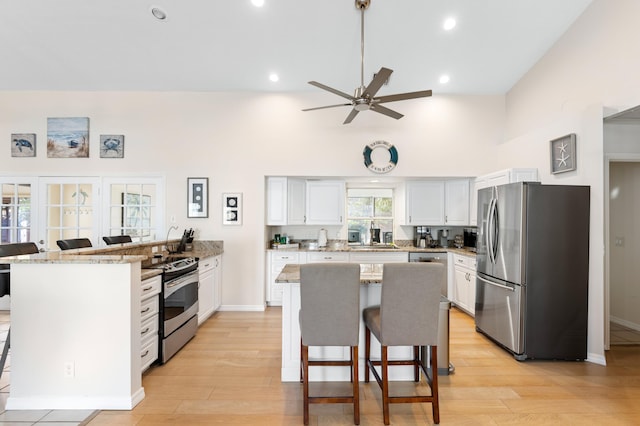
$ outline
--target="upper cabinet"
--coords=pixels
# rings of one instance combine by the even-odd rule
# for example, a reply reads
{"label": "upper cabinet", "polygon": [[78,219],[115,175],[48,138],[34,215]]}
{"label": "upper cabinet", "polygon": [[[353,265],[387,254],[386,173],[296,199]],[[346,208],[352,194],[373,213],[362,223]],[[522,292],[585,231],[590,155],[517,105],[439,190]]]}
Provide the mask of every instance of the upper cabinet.
{"label": "upper cabinet", "polygon": [[469,225],[469,179],[453,179],[451,180],[441,180],[409,181],[406,185],[406,225],[439,225],[462,226]]}
{"label": "upper cabinet", "polygon": [[443,224],[445,220],[445,186],[444,181],[410,181],[406,183],[406,225],[434,225]]}
{"label": "upper cabinet", "polygon": [[268,177],[266,185],[266,224],[271,226],[294,225],[342,225],[344,222],[345,183],[341,181],[329,180],[307,180],[299,178],[275,177]]}
{"label": "upper cabinet", "polygon": [[341,225],[345,223],[345,185],[344,181],[323,180],[308,180],[306,183],[306,219],[305,223],[309,225]]}
{"label": "upper cabinet", "polygon": [[473,187],[471,194],[470,211],[469,209],[470,219],[470,225],[477,226],[477,194],[479,189],[516,182],[531,181],[538,181],[538,173],[536,168],[513,168],[499,171],[476,178]]}

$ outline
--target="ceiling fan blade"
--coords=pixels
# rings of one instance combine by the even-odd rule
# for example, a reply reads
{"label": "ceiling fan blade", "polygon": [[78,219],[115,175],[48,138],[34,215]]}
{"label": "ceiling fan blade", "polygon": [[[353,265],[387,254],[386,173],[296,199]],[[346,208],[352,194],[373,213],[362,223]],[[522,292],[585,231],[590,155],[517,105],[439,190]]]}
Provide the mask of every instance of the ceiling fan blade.
{"label": "ceiling fan blade", "polygon": [[343,104],[339,104],[326,106],[303,109],[301,110],[304,111],[309,111],[323,109],[338,107],[345,106],[350,106],[353,104],[349,103],[345,103]]}
{"label": "ceiling fan blade", "polygon": [[387,81],[391,74],[392,74],[393,70],[386,68],[382,67],[364,91],[363,96],[373,98],[378,91],[382,86]]}
{"label": "ceiling fan blade", "polygon": [[404,115],[385,107],[377,104],[373,104],[370,106],[370,110],[386,115],[393,118],[398,119],[402,118]]}
{"label": "ceiling fan blade", "polygon": [[348,94],[320,83],[315,81],[309,81],[308,83],[312,85],[340,96],[350,100],[356,99],[352,96]]}
{"label": "ceiling fan blade", "polygon": [[424,97],[428,97],[432,95],[432,90],[424,90],[426,91],[421,91],[405,93],[401,94],[390,95],[378,97],[373,99],[373,102],[378,103],[392,102],[411,99]]}
{"label": "ceiling fan blade", "polygon": [[359,112],[359,111],[354,108],[347,117],[343,123],[344,124],[349,124],[356,116]]}

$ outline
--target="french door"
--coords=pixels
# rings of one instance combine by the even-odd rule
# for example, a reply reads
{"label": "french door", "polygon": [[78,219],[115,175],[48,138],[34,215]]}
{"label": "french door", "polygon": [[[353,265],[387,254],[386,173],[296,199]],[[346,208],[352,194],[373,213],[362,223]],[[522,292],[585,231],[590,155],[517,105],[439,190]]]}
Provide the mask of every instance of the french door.
{"label": "french door", "polygon": [[42,177],[39,182],[39,190],[40,214],[39,231],[40,235],[39,242],[45,250],[58,250],[56,240],[78,238],[89,238],[94,246],[99,245],[100,237],[100,208],[101,204],[100,195],[100,178],[68,177]]}
{"label": "french door", "polygon": [[10,243],[27,242],[34,241],[38,236],[37,182],[37,179],[32,177],[0,177],[0,244]]}

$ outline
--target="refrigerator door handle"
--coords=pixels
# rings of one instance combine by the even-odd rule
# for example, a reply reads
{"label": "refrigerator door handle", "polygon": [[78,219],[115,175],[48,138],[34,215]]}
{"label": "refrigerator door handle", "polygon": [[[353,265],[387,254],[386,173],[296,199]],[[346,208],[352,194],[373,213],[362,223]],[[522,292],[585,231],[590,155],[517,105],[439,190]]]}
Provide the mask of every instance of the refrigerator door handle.
{"label": "refrigerator door handle", "polygon": [[495,234],[496,230],[495,217],[494,211],[496,207],[497,200],[494,198],[492,198],[489,204],[488,211],[488,219],[486,225],[486,245],[489,257],[489,261],[493,264],[495,264],[495,242],[496,238]]}
{"label": "refrigerator door handle", "polygon": [[479,276],[477,276],[477,279],[487,284],[503,289],[514,292],[515,290],[515,288],[499,284],[495,282],[491,281],[490,281]]}
{"label": "refrigerator door handle", "polygon": [[497,197],[494,201],[493,210],[493,214],[494,218],[493,223],[494,227],[493,238],[493,244],[492,248],[493,254],[493,261],[495,265],[497,257],[498,252],[498,248],[500,233],[500,219],[498,207],[498,202]]}

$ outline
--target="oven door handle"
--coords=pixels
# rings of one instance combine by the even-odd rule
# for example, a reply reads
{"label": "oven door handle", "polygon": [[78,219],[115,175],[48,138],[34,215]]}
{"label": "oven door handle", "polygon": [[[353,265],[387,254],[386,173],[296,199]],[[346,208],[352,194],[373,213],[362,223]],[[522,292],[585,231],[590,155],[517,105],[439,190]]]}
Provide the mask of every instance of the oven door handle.
{"label": "oven door handle", "polygon": [[199,283],[198,274],[197,270],[188,274],[175,279],[166,283],[165,284],[165,292],[164,297],[166,298],[172,294],[176,291],[185,286],[194,283]]}

